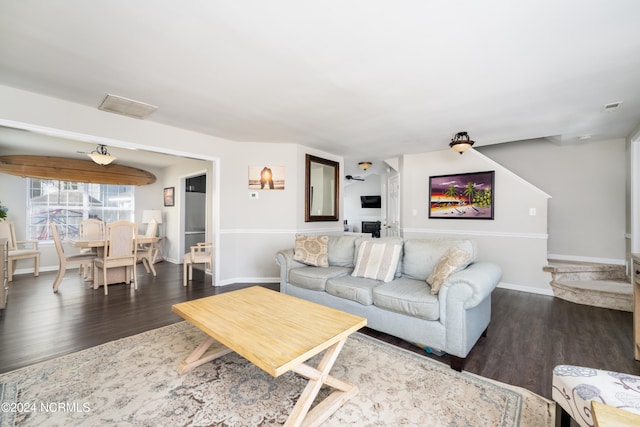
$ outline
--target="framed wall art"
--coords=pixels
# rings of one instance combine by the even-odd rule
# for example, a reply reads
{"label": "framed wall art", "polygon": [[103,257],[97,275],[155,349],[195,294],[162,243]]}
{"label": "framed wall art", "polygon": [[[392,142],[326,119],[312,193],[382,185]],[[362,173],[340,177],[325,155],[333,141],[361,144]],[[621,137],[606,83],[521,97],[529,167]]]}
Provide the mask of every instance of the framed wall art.
{"label": "framed wall art", "polygon": [[285,166],[249,166],[249,178],[248,183],[249,189],[260,190],[284,190],[285,186]]}
{"label": "framed wall art", "polygon": [[480,172],[466,173],[449,175],[433,176],[429,177],[429,218],[460,219],[494,219],[494,179],[495,171]]}
{"label": "framed wall art", "polygon": [[175,202],[175,187],[166,187],[168,188],[164,188],[164,206],[174,206]]}

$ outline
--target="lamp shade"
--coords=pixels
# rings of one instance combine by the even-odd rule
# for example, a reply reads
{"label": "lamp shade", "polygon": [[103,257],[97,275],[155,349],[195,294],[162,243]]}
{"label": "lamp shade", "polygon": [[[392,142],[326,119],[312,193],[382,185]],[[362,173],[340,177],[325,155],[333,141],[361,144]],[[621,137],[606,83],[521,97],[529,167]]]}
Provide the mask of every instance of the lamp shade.
{"label": "lamp shade", "polygon": [[155,220],[157,224],[162,224],[162,211],[160,210],[143,210],[142,217],[142,222],[143,224],[147,224],[152,221],[150,220]]}
{"label": "lamp shade", "polygon": [[96,149],[90,153],[87,154],[94,162],[102,166],[108,165],[117,159],[117,158],[109,154],[105,145],[98,145]]}
{"label": "lamp shade", "polygon": [[473,145],[475,141],[471,140],[467,132],[458,132],[451,141],[449,145],[455,151],[461,154],[468,150]]}
{"label": "lamp shade", "polygon": [[366,161],[362,161],[364,162],[359,162],[358,164],[361,170],[366,171],[372,166],[372,162]]}

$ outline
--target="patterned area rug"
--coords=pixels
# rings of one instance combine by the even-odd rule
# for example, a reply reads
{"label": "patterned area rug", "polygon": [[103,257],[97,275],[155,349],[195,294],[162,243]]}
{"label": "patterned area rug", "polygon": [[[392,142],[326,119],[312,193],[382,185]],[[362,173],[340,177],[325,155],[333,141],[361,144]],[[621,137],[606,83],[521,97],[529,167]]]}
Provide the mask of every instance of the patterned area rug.
{"label": "patterned area rug", "polygon": [[[234,353],[203,365],[185,375],[178,375],[175,368],[204,338],[204,334],[186,322],[182,322],[0,375],[0,426],[94,426],[98,425],[145,426],[273,426],[284,424],[306,383],[305,379],[290,372],[275,379]],[[329,426],[552,426],[554,422],[554,407],[550,401],[526,390],[489,380],[464,372],[458,373],[441,363],[357,333],[349,338],[332,371],[332,375],[358,385],[361,392],[336,412],[324,425]],[[310,364],[317,365],[318,355]]]}

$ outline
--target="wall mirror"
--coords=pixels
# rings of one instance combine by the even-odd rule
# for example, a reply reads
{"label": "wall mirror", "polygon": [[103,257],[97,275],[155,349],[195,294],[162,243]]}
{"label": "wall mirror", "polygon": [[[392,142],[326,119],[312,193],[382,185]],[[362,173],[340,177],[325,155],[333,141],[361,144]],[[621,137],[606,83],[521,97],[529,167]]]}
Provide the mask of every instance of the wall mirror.
{"label": "wall mirror", "polygon": [[305,222],[324,221],[339,221],[339,163],[334,161],[329,160],[306,154],[305,181],[306,186],[305,199]]}

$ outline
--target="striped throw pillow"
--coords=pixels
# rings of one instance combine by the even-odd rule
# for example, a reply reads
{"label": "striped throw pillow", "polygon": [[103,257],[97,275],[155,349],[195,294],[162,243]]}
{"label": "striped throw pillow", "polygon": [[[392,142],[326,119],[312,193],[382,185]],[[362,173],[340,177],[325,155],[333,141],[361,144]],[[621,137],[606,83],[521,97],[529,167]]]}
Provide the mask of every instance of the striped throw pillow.
{"label": "striped throw pillow", "polygon": [[351,276],[367,278],[389,282],[393,280],[402,249],[401,245],[390,243],[377,243],[370,241],[363,241],[359,247],[356,262],[356,266]]}

